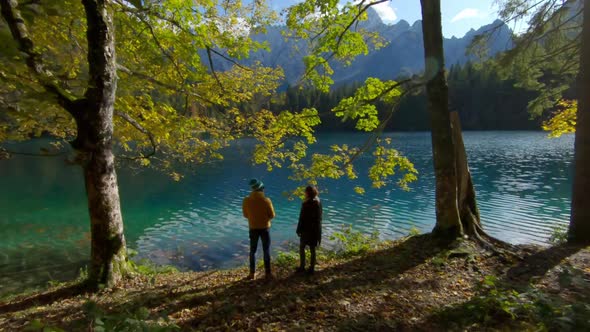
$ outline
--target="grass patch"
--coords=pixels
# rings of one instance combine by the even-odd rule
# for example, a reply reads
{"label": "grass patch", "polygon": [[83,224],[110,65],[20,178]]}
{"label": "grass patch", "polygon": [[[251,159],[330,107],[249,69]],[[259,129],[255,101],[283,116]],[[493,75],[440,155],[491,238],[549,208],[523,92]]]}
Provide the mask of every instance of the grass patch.
{"label": "grass patch", "polygon": [[330,236],[330,240],[336,241],[335,248],[327,252],[331,257],[338,258],[348,258],[361,255],[370,251],[378,246],[380,242],[379,239],[379,232],[377,231],[367,235],[359,231],[353,230],[352,225],[344,225],[341,231],[335,232]]}
{"label": "grass patch", "polygon": [[101,309],[95,301],[87,301],[83,307],[84,311],[89,320],[93,331],[98,332],[110,331],[149,332],[180,331],[180,327],[169,320],[167,316],[163,314],[158,317],[151,317],[149,309],[145,307],[129,308],[115,314],[110,314]]}
{"label": "grass patch", "polygon": [[565,244],[567,242],[568,238],[568,230],[567,226],[558,224],[554,226],[553,226],[551,235],[549,239],[550,242],[555,245]]}
{"label": "grass patch", "polygon": [[[319,246],[316,251],[316,257],[318,261],[341,260],[360,256],[372,250],[376,249],[379,245],[383,244],[379,239],[379,233],[377,232],[367,235],[359,231],[354,230],[351,225],[344,225],[342,230],[334,233],[330,236],[330,240],[335,242],[335,247],[328,249]],[[287,268],[299,266],[299,249],[298,245],[292,245],[288,250],[279,252],[274,261],[275,265],[282,268]],[[310,251],[306,249],[306,262],[310,262]]]}

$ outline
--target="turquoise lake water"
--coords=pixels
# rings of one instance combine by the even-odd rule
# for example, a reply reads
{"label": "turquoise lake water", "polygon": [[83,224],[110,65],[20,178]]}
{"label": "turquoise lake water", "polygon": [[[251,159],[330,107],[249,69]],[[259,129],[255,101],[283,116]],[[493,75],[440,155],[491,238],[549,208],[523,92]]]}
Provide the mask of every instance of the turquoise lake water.
{"label": "turquoise lake water", "polygon": [[[256,176],[264,181],[277,213],[272,229],[272,242],[274,253],[296,239],[295,230],[300,203],[288,200],[281,194],[295,185],[287,179],[288,171],[283,169],[268,174],[263,166],[251,166],[248,156],[253,147],[253,140],[241,140],[225,152],[225,160],[195,167],[181,182],[174,182],[168,176],[152,171],[119,170],[120,191],[128,246],[137,250],[139,258],[148,258],[159,264],[172,264],[183,270],[197,270],[238,266],[247,262],[247,223],[241,213],[241,201],[248,193],[247,180]],[[51,280],[73,279],[89,257],[89,224],[81,169],[66,164],[63,157],[16,157],[0,162],[0,294],[44,284]],[[549,140],[543,132],[465,132],[464,137],[484,227],[493,235],[513,243],[546,243],[555,225],[568,223],[573,153],[573,135]],[[384,240],[405,236],[412,226],[429,232],[434,224],[434,184],[429,133],[391,133],[394,145],[413,161],[420,173],[418,181],[411,184],[410,193],[395,187],[373,190],[365,176],[370,161],[367,157],[360,160],[360,182],[368,191],[361,197],[351,190],[357,183],[345,180],[324,182],[319,185],[325,212],[324,233],[329,234],[348,224],[366,233],[377,231]],[[366,136],[359,134],[321,134],[313,151],[325,151],[334,143],[362,144]],[[18,144],[11,148],[30,151],[39,143]]]}

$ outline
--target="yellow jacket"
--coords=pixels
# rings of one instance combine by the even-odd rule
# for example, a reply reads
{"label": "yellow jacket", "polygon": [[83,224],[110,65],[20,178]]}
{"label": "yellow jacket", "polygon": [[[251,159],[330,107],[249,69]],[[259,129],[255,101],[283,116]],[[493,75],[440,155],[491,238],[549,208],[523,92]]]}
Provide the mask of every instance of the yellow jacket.
{"label": "yellow jacket", "polygon": [[270,199],[265,197],[264,193],[261,191],[253,191],[249,196],[244,199],[243,204],[243,216],[248,219],[250,229],[266,229],[271,227],[271,219],[275,217],[274,209]]}

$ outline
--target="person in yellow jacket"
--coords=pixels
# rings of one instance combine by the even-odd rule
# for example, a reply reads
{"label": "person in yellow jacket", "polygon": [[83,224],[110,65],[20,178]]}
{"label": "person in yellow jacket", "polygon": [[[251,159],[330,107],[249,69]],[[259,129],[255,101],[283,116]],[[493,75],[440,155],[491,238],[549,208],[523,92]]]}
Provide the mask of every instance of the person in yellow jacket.
{"label": "person in yellow jacket", "polygon": [[244,199],[243,204],[243,216],[248,219],[249,227],[250,249],[249,258],[250,270],[249,279],[255,279],[255,254],[257,249],[259,237],[261,238],[263,250],[264,259],[265,275],[267,279],[272,278],[270,260],[270,235],[269,231],[271,226],[271,221],[275,216],[274,209],[271,200],[264,195],[264,183],[257,179],[252,179],[249,183],[252,190],[251,194]]}

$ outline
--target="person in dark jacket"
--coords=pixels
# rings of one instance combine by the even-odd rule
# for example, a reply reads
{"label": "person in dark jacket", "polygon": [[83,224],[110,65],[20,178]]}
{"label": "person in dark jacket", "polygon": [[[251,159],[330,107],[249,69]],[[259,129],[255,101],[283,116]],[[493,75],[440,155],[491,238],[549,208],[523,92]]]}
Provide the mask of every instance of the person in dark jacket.
{"label": "person in dark jacket", "polygon": [[318,190],[312,186],[307,186],[305,192],[306,197],[302,205],[296,232],[300,239],[300,265],[296,272],[305,272],[305,247],[309,245],[311,256],[310,266],[308,273],[313,274],[315,270],[316,258],[316,248],[321,242],[321,231],[322,215],[323,213],[321,201],[318,197]]}

